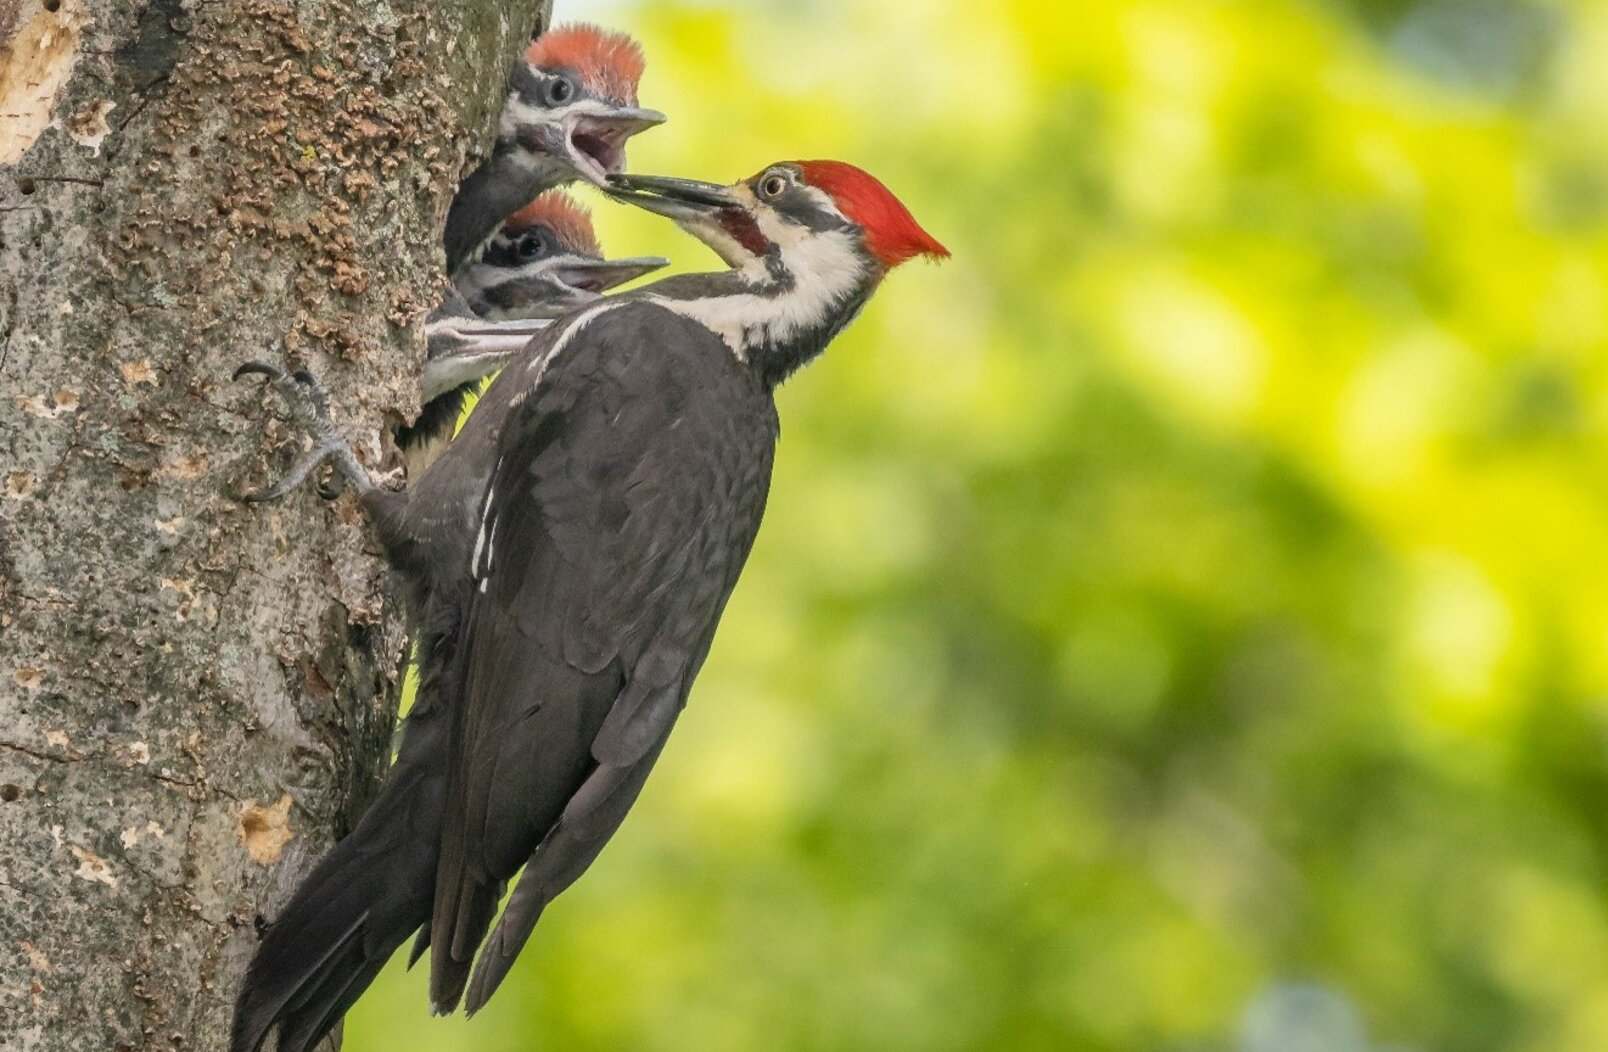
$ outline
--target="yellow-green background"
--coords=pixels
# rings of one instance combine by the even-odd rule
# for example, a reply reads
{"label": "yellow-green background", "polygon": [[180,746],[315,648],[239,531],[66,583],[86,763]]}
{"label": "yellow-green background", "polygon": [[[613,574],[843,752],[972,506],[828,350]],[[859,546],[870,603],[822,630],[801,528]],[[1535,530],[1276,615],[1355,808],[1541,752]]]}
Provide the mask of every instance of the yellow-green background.
{"label": "yellow-green background", "polygon": [[[634,169],[730,180],[784,157],[842,157],[874,170],[955,253],[952,262],[898,271],[852,330],[780,394],[784,425],[770,514],[692,701],[638,807],[594,869],[548,912],[502,993],[476,1020],[427,1020],[424,976],[393,966],[349,1018],[351,1051],[970,1049],[1519,1052],[1608,1050],[1608,560],[1608,4],[1584,2],[1246,0],[558,2],[559,18],[593,17],[638,34],[651,59],[641,95],[673,119],[632,146]],[[661,252],[694,269],[714,258],[661,221],[599,204],[600,228],[612,253]]]}

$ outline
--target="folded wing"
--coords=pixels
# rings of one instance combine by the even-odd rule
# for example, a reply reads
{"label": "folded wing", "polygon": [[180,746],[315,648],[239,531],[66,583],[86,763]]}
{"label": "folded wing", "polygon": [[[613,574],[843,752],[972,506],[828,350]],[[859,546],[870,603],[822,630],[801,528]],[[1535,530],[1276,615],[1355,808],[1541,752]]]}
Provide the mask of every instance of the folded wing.
{"label": "folded wing", "polygon": [[498,465],[485,496],[474,558],[475,590],[468,617],[432,924],[432,998],[442,1011],[457,1005],[506,883],[523,866],[526,871],[495,934],[486,945],[467,1007],[476,1010],[495,989],[548,902],[583,873],[624,818],[673,726],[758,528],[769,480],[777,424],[769,395],[711,332],[660,307],[638,302],[604,309],[571,336],[500,435]]}

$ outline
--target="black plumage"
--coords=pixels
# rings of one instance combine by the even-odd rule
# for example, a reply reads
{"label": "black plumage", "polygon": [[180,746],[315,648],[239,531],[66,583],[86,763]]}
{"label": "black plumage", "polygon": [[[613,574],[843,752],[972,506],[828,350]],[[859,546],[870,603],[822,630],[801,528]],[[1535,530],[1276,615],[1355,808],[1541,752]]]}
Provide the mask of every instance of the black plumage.
{"label": "black plumage", "polygon": [[501,441],[470,611],[461,690],[453,731],[454,755],[475,760],[455,766],[449,786],[446,824],[433,918],[432,998],[444,1008],[453,1006],[502,884],[528,861],[527,872],[484,958],[468,1006],[472,1012],[493,990],[547,902],[578,876],[622,819],[666,738],[708,649],[717,620],[757,532],[770,474],[777,422],[769,393],[712,333],[660,306],[632,302],[598,315],[514,414]]}
{"label": "black plumage", "polygon": [[561,191],[547,191],[511,216],[489,243],[483,259],[464,268],[426,322],[426,359],[421,380],[421,409],[414,421],[393,429],[393,438],[409,478],[418,478],[449,441],[470,398],[485,380],[555,319],[597,301],[608,290],[667,264],[660,258],[604,259],[588,213]]}

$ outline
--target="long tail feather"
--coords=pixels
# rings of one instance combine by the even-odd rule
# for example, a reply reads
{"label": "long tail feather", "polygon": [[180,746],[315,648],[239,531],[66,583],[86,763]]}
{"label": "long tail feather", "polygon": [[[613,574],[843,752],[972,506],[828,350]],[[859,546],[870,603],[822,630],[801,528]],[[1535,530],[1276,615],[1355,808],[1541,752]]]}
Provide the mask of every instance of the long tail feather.
{"label": "long tail feather", "polygon": [[402,753],[379,797],[355,830],[319,863],[266,934],[252,962],[236,1005],[230,1052],[258,1052],[276,1025],[280,1028],[278,1052],[308,1052],[335,1024],[373,979],[390,955],[430,918],[445,782],[445,718],[417,713],[405,727]]}

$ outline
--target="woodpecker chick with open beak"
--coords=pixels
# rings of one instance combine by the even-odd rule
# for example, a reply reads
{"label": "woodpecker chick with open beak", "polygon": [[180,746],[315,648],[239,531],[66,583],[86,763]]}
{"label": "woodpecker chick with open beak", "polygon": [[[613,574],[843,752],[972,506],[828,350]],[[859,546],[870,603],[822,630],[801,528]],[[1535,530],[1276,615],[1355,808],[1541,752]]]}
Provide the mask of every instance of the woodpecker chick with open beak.
{"label": "woodpecker chick with open beak", "polygon": [[[600,301],[555,322],[508,363],[442,457],[407,491],[381,489],[340,446],[312,377],[252,364],[289,400],[310,408],[320,447],[353,485],[376,536],[418,602],[420,689],[385,784],[356,829],[321,861],[264,935],[237,1003],[230,1052],[257,1052],[277,1029],[279,1052],[309,1052],[415,931],[414,956],[430,953],[433,1008],[477,1010],[496,991],[547,906],[586,871],[629,812],[685,705],[764,515],[778,431],[774,387],[813,357],[858,314],[889,271],[912,257],[948,255],[883,185],[861,170],[838,162],[779,163],[732,187],[643,176],[615,181],[614,195],[675,218],[732,264],[729,272],[671,277]],[[504,889],[519,880],[499,916]]]}
{"label": "woodpecker chick with open beak", "polygon": [[668,265],[662,257],[642,257],[613,260],[605,259],[594,232],[590,215],[567,194],[556,190],[542,194],[506,220],[485,247],[479,259],[462,267],[454,278],[457,289],[477,316],[491,320],[552,319],[597,300],[604,292]]}
{"label": "woodpecker chick with open beak", "polygon": [[444,241],[449,275],[473,258],[502,221],[543,191],[579,179],[601,186],[609,176],[625,170],[625,144],[631,136],[665,121],[664,114],[639,106],[636,92],[645,64],[640,46],[630,37],[585,23],[554,28],[536,38],[513,68],[492,156],[462,184],[446,219]]}
{"label": "woodpecker chick with open beak", "polygon": [[533,167],[546,167],[557,178],[565,176],[603,185],[609,176],[625,170],[625,142],[633,135],[664,122],[664,114],[639,106],[637,94],[645,63],[640,45],[626,34],[607,32],[594,25],[578,24],[555,28],[533,41],[510,76],[510,94],[499,125],[499,139],[510,139],[523,146]]}

